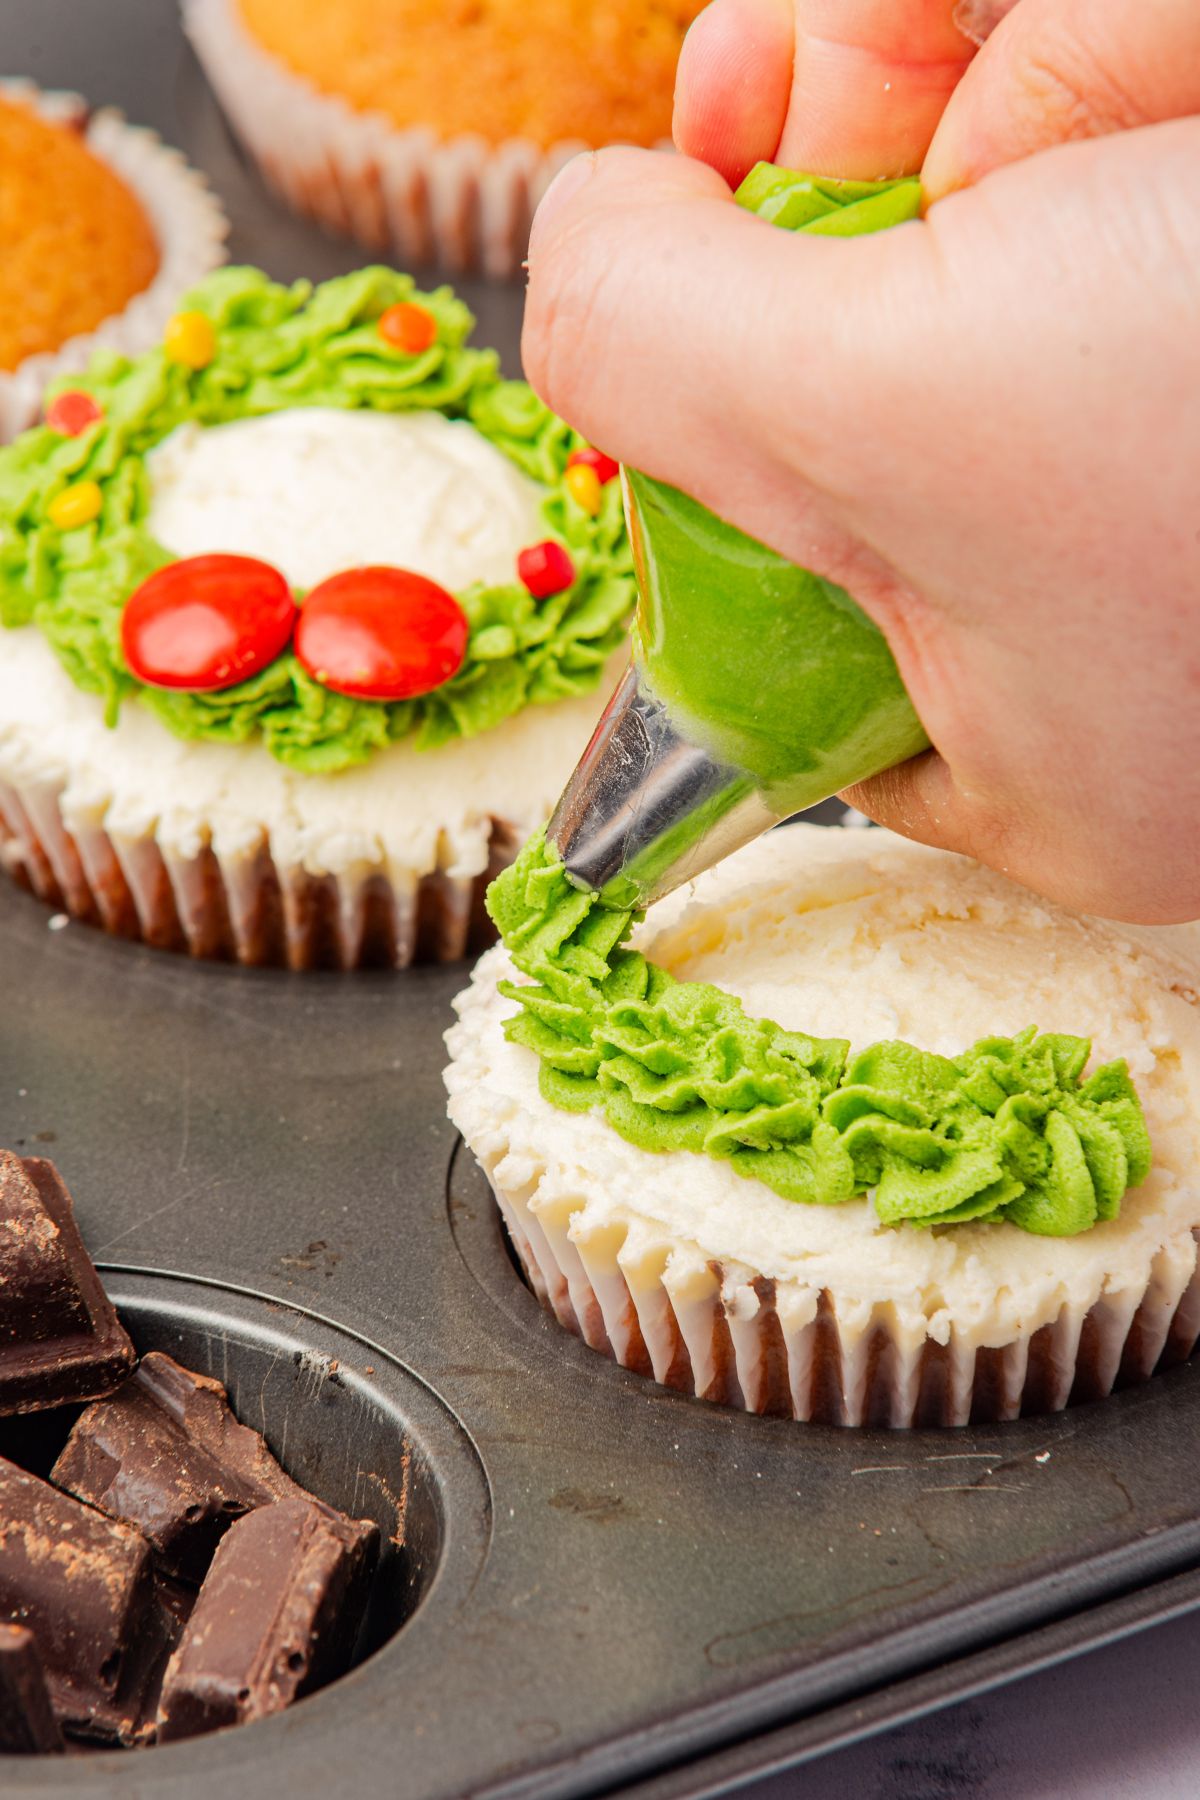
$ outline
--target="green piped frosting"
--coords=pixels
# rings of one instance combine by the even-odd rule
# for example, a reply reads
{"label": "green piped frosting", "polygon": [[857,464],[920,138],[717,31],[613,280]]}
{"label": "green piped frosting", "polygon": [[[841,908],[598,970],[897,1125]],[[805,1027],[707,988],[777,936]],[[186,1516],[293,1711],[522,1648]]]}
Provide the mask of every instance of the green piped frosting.
{"label": "green piped frosting", "polygon": [[681,982],[625,944],[639,914],[609,909],[570,883],[559,859],[540,833],[489,889],[488,906],[516,966],[533,985],[500,984],[522,1009],[505,1023],[506,1036],[539,1056],[541,1093],[566,1110],[600,1110],[617,1134],[647,1152],[684,1150],[716,1157],[792,1202],[837,1205],[873,1189],[876,1215],[886,1225],[948,1226],[969,1221],[1006,1221],[1039,1236],[1070,1236],[1117,1215],[1124,1192],[1145,1178],[1152,1150],[1139,1101],[1124,1061],[1114,1061],[1082,1080],[1091,1049],[1089,1039],[1028,1029],[1014,1037],[986,1037],[952,1060],[900,1042],[879,1042],[851,1057],[847,1040],[814,1038],[747,1015],[738,999],[709,984]]}
{"label": "green piped frosting", "polygon": [[875,182],[850,181],[813,175],[761,161],[752,168],[734,195],[740,205],[780,228],[815,235],[860,236],[918,218],[921,204],[921,184],[917,177]]}
{"label": "green piped frosting", "polygon": [[[590,691],[625,634],[635,592],[617,482],[608,483],[594,519],[573,501],[563,483],[568,454],[582,442],[523,382],[501,380],[496,353],[469,346],[473,315],[448,287],[418,294],[409,276],[377,266],[322,284],[277,285],[254,269],[233,267],[208,276],[182,304],[209,317],[217,332],[217,356],[200,372],[172,363],[160,348],[132,361],[105,351],[94,358],[85,377],[61,383],[91,393],[105,416],[76,439],[37,426],[0,453],[0,626],[37,625],[78,687],[103,698],[110,724],[124,701],[135,697],[179,737],[239,743],[259,736],[275,758],[300,770],[327,773],[365,760],[376,750],[405,738],[421,749],[486,731],[523,707]],[[457,595],[471,626],[465,665],[433,694],[401,704],[338,696],[310,678],[290,651],[244,684],[215,693],[176,692],[144,686],[127,669],[120,650],[120,614],[136,585],[173,557],[146,529],[150,498],[144,455],[182,422],[211,425],[302,406],[384,411],[435,410],[468,422],[546,490],[546,532],[568,546],[578,577],[566,592],[537,601],[520,585],[475,585]],[[420,355],[406,355],[382,340],[375,322],[388,305],[417,300],[437,320],[437,342]],[[99,482],[105,503],[96,523],[61,532],[48,521],[47,506],[62,488],[83,478]]]}

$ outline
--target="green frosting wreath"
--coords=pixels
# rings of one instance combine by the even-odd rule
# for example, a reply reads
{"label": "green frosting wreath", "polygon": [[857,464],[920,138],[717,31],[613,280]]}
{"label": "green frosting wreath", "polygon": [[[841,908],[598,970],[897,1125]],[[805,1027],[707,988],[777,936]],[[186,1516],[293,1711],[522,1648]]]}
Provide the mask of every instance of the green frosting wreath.
{"label": "green frosting wreath", "polygon": [[1027,1030],[1014,1037],[987,1037],[953,1060],[897,1041],[877,1043],[850,1058],[846,1040],[814,1038],[747,1015],[737,998],[710,984],[682,982],[624,944],[639,914],[602,906],[596,895],[571,886],[558,855],[539,833],[489,889],[487,905],[516,966],[532,985],[501,982],[500,991],[521,1004],[504,1033],[539,1056],[542,1097],[565,1110],[599,1110],[616,1133],[647,1152],[683,1150],[712,1156],[792,1202],[835,1206],[871,1190],[880,1223],[943,1226],[975,1221],[1005,1221],[1037,1235],[1069,1236],[1118,1215],[1124,1191],[1144,1179],[1151,1165],[1151,1146],[1137,1094],[1123,1061],[1110,1062],[1082,1080],[1091,1047],[1087,1038]]}
{"label": "green frosting wreath", "polygon": [[[280,286],[255,269],[232,266],[207,277],[182,303],[214,325],[217,352],[205,368],[192,371],[158,348],[133,361],[105,352],[93,359],[86,376],[60,385],[85,389],[102,409],[102,419],[75,438],[38,425],[0,453],[0,626],[38,626],[77,686],[102,698],[110,724],[126,699],[137,698],[179,737],[243,743],[259,735],[272,756],[301,771],[327,773],[364,761],[376,750],[405,738],[421,749],[487,731],[524,707],[591,691],[625,635],[635,594],[618,482],[606,483],[596,517],[581,509],[564,485],[568,454],[583,441],[523,383],[501,379],[496,353],[468,345],[473,316],[449,288],[419,294],[409,276],[376,266],[318,285]],[[192,693],[149,687],[132,676],[121,655],[120,622],[126,600],[145,577],[174,558],[146,529],[150,495],[145,454],[184,421],[211,425],[303,406],[391,411],[432,410],[469,422],[522,471],[545,486],[545,532],[567,546],[577,575],[570,588],[536,600],[515,577],[510,585],[475,584],[456,595],[470,625],[465,664],[445,685],[414,700],[392,703],[344,697],[314,681],[290,650],[251,679],[221,691]],[[420,303],[437,321],[437,341],[425,352],[410,355],[386,343],[375,323],[386,308],[404,300]],[[98,519],[76,529],[57,530],[46,510],[64,488],[83,479],[97,482],[104,500]]]}

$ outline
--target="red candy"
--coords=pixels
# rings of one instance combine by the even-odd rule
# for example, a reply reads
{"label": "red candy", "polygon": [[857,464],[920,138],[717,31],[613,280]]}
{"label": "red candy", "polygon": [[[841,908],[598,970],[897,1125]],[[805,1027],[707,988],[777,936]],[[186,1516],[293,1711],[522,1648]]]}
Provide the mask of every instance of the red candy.
{"label": "red candy", "polygon": [[468,620],[457,600],[446,589],[416,573],[386,566],[351,569],[323,581],[309,592],[302,606],[295,636],[296,655],[314,679],[333,690],[354,698],[399,701],[430,692],[451,678],[463,664],[469,632]]}
{"label": "red candy", "polygon": [[601,451],[590,447],[570,452],[567,461],[567,467],[581,466],[592,468],[603,486],[618,476],[620,464]]}
{"label": "red candy", "polygon": [[121,619],[122,650],[131,672],[140,680],[154,686],[195,691],[219,690],[245,680],[271,663],[287,647],[297,611],[289,584],[281,572],[259,559],[229,554],[211,554],[182,559],[167,565],[146,579],[132,594]]}
{"label": "red candy", "polygon": [[427,309],[411,302],[399,302],[389,307],[379,316],[377,329],[384,340],[408,355],[420,354],[432,347],[437,338],[437,321]]}
{"label": "red candy", "polygon": [[517,570],[520,580],[535,598],[545,598],[567,589],[576,579],[576,570],[571,558],[563,546],[555,540],[546,540],[520,551],[517,560]]}
{"label": "red candy", "polygon": [[45,422],[55,432],[68,437],[78,436],[91,425],[103,417],[102,409],[91,396],[80,390],[66,390],[57,395],[46,409]]}

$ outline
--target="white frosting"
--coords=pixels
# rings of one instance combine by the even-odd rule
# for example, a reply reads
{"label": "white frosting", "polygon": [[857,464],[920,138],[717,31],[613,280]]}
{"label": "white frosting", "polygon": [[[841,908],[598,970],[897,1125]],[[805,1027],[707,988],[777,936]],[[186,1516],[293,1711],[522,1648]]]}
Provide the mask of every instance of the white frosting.
{"label": "white frosting", "polygon": [[544,492],[469,424],[432,412],[393,414],[320,408],[300,408],[208,427],[186,422],[148,453],[145,461],[153,492],[147,528],[168,550],[181,557],[219,551],[259,557],[282,570],[292,584],[304,589],[348,568],[379,563],[412,570],[457,591],[478,580],[494,584],[513,582],[517,552],[546,535],[539,511]]}
{"label": "white frosting", "polygon": [[485,734],[423,753],[402,742],[375,753],[367,764],[330,775],[304,775],[277,762],[259,743],[237,745],[179,740],[137,702],[125,703],[115,730],[105,726],[101,702],[74,686],[36,627],[0,632],[0,778],[21,788],[60,787],[59,806],[71,831],[100,827],[125,840],[155,832],[161,849],[189,858],[210,842],[220,858],[251,855],[268,836],[278,865],[337,875],[378,867],[397,877],[440,869],[467,877],[485,869],[492,816],[529,831],[546,819],[587,740],[619,672],[616,662],[596,693],[526,709]]}
{"label": "white frosting", "polygon": [[1139,930],[1064,912],[967,860],[906,843],[886,833],[797,826],[772,834],[655,909],[637,937],[640,946],[680,978],[710,980],[741,997],[751,1013],[821,1035],[850,1037],[856,1048],[888,1035],[949,1055],[988,1033],[1014,1033],[1027,1025],[1093,1036],[1093,1063],[1124,1055],[1139,1087],[1154,1145],[1155,1166],[1145,1183],[1125,1195],[1120,1218],[1069,1239],[1042,1239],[1007,1225],[969,1225],[935,1231],[879,1227],[868,1198],[829,1208],[795,1205],[703,1154],[645,1152],[620,1139],[597,1113],[567,1114],[540,1098],[535,1055],[504,1040],[501,1023],[515,1008],[495,987],[513,968],[501,946],[481,959],[447,1040],[453,1059],[446,1077],[452,1118],[501,1184],[536,1211],[570,1209],[572,1239],[627,1245],[621,1256],[702,1268],[711,1260],[833,1295],[844,1318],[890,1303],[900,1329],[1000,1346],[1054,1318],[1065,1303],[1087,1308],[1102,1293],[1140,1292],[1163,1248],[1189,1265],[1200,1216],[1200,926]]}

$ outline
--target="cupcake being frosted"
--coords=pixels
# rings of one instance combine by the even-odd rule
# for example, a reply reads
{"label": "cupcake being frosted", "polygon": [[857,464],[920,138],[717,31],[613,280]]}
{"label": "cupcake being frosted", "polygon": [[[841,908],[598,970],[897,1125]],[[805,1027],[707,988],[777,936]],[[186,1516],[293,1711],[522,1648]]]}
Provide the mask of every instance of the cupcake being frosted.
{"label": "cupcake being frosted", "polygon": [[471,315],[447,288],[419,295],[408,277],[376,267],[317,287],[280,287],[252,269],[226,269],[201,283],[146,357],[97,359],[84,380],[52,394],[44,422],[0,455],[0,833],[8,866],[46,898],[121,934],[196,953],[308,968],[460,956],[482,925],[481,885],[550,806],[598,716],[633,595],[615,468],[547,411],[524,384],[501,380],[494,353],[470,346]]}
{"label": "cupcake being frosted", "polygon": [[1190,1354],[1200,1331],[1200,926],[1138,930],[1070,913],[967,861],[877,832],[794,826],[750,846],[651,910],[642,926],[570,885],[555,854],[538,838],[496,885],[491,901],[505,941],[481,960],[450,1035],[450,1114],[487,1173],[531,1285],[564,1326],[627,1366],[687,1393],[755,1410],[838,1424],[935,1425],[997,1420],[1095,1398]]}

